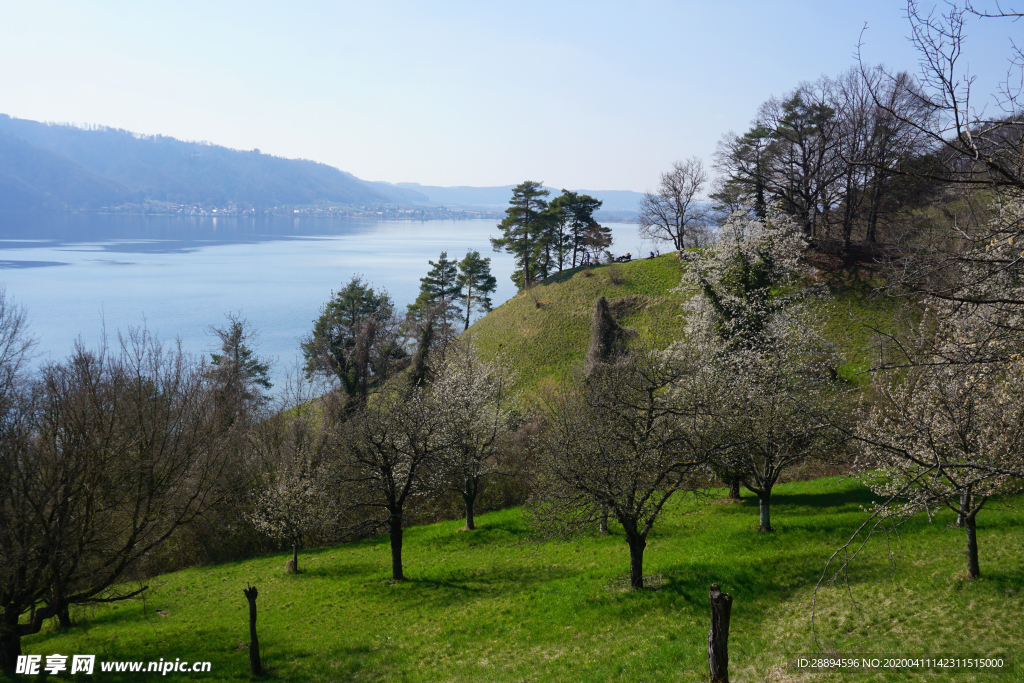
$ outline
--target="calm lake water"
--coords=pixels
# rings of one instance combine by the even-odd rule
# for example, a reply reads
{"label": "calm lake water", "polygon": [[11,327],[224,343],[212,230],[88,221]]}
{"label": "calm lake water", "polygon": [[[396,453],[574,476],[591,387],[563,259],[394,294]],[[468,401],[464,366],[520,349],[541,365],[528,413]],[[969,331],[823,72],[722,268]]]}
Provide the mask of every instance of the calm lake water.
{"label": "calm lake water", "polygon": [[[10,300],[27,308],[31,334],[39,339],[40,361],[65,358],[79,336],[89,347],[99,344],[104,334],[115,343],[117,332],[143,325],[165,342],[180,338],[186,350],[205,354],[216,348],[208,327],[224,325],[224,313],[235,312],[248,319],[260,332],[256,350],[274,362],[276,379],[299,360],[299,338],[309,331],[323,303],[357,273],[375,287],[387,289],[401,311],[417,297],[419,282],[442,250],[460,260],[470,249],[492,258],[492,273],[498,278],[495,306],[511,297],[516,290],[509,278],[515,266],[510,255],[493,252],[488,239],[497,235],[496,220],[446,221],[376,221],[364,219],[292,218],[283,217],[233,218],[67,214],[0,214],[0,279]],[[644,253],[651,247],[640,240],[635,224],[615,224],[613,253]]]}

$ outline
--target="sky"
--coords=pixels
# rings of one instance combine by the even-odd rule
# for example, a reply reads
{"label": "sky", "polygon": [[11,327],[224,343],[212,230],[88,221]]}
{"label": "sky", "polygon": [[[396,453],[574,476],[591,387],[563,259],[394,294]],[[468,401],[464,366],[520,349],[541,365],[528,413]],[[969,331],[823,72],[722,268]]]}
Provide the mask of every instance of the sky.
{"label": "sky", "polygon": [[[823,75],[834,76],[854,65],[856,46],[862,35],[864,60],[900,70],[917,70],[917,56],[909,42],[905,3],[895,0],[808,3],[804,0],[576,2],[346,2],[110,1],[0,0],[0,113],[39,121],[101,125],[325,162],[365,179],[447,186],[504,186],[528,179],[570,189],[645,191],[656,187],[660,174],[676,160],[697,156],[710,163],[717,142],[727,131],[746,131],[760,103]],[[1024,34],[1024,23],[975,19],[967,28],[966,57],[979,80],[976,92],[991,92],[1005,71],[1011,35]]]}

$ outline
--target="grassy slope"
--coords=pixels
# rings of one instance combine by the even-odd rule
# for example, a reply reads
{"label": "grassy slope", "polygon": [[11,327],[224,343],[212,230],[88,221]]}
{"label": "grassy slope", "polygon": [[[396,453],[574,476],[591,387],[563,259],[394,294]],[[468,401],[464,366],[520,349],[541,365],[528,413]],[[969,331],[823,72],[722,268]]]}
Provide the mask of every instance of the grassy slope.
{"label": "grassy slope", "polygon": [[[871,502],[871,494],[851,480],[828,479],[780,485],[774,498],[777,533],[756,534],[756,498],[741,504],[696,504],[692,498],[678,498],[653,533],[646,554],[646,573],[663,578],[661,590],[622,591],[629,560],[622,534],[535,545],[528,541],[522,511],[511,509],[479,516],[480,531],[462,532],[458,521],[408,529],[405,546],[408,582],[390,585],[387,536],[301,554],[302,575],[285,575],[286,554],[183,571],[154,579],[148,599],[74,613],[81,624],[64,633],[45,633],[23,640],[28,653],[96,653],[100,659],[160,659],[211,660],[213,673],[194,676],[201,681],[239,681],[248,679],[246,583],[259,586],[259,635],[272,681],[706,681],[707,586],[716,581],[734,596],[730,649],[733,680],[808,680],[784,668],[792,655],[814,651],[808,623],[812,591],[827,558],[866,517],[860,506]],[[904,527],[891,565],[881,537],[854,564],[851,579],[860,612],[852,612],[842,590],[832,590],[821,596],[821,634],[845,652],[868,654],[988,654],[1014,652],[1024,640],[1024,510],[988,507],[978,518],[983,579],[964,581],[963,534],[951,526],[952,513],[940,512],[931,526],[922,518]],[[1017,673],[903,674],[856,676],[855,680],[1019,680]],[[119,680],[114,674],[96,674],[97,680]]]}
{"label": "grassy slope", "polygon": [[679,285],[682,272],[681,265],[673,253],[653,259],[563,271],[528,291],[522,291],[472,326],[469,333],[484,352],[493,354],[500,353],[516,371],[522,388],[528,392],[541,390],[546,383],[564,381],[581,362],[589,344],[591,315],[594,303],[599,296],[607,296],[622,324],[646,331],[653,326],[662,334],[678,337],[683,328],[679,316],[679,295],[669,291]]}
{"label": "grassy slope", "polygon": [[[589,343],[591,314],[595,300],[600,296],[607,296],[621,323],[643,334],[651,334],[662,347],[682,336],[681,293],[671,291],[680,285],[682,266],[673,253],[655,259],[569,270],[548,279],[530,291],[521,292],[472,326],[469,332],[483,351],[490,354],[502,354],[517,373],[521,387],[529,394],[541,393],[545,386],[563,381],[581,364]],[[870,366],[874,357],[870,326],[890,328],[896,307],[893,302],[871,297],[871,286],[862,281],[830,276],[829,280],[834,300],[825,310],[825,334],[841,348],[848,362],[843,374],[850,377]]]}

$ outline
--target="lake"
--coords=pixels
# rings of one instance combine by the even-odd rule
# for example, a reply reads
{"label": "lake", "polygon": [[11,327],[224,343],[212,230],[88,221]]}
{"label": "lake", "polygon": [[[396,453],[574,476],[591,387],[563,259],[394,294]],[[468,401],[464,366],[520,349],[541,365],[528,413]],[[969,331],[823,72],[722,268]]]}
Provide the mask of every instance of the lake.
{"label": "lake", "polygon": [[[105,334],[115,344],[117,332],[143,325],[165,342],[179,338],[188,351],[207,354],[217,346],[208,328],[225,324],[224,313],[235,312],[248,319],[258,330],[257,352],[274,363],[274,378],[279,378],[300,359],[299,339],[309,331],[324,302],[356,273],[377,288],[387,289],[400,311],[417,296],[421,279],[442,250],[459,260],[471,249],[490,257],[499,288],[493,298],[495,307],[516,293],[510,278],[515,266],[509,254],[493,252],[488,239],[498,235],[496,220],[387,221],[310,217],[212,217],[70,214],[0,214],[0,279],[10,300],[27,308],[31,335],[39,339],[40,362],[65,358],[79,336],[87,346],[97,346]],[[640,239],[634,224],[610,224],[614,238],[613,253],[643,254],[652,247]]]}

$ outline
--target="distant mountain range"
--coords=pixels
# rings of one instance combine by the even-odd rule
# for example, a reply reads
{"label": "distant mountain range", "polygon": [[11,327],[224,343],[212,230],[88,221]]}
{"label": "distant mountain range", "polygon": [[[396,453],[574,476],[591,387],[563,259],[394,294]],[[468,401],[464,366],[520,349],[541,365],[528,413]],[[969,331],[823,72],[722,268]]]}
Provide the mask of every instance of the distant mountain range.
{"label": "distant mountain range", "polygon": [[[19,119],[0,114],[0,210],[28,211],[65,209],[88,210],[147,202],[165,202],[184,205],[262,207],[308,206],[326,203],[369,208],[387,204],[403,206],[440,206],[499,211],[507,206],[513,186],[491,187],[438,187],[407,183],[370,182],[320,162],[261,154],[258,150],[240,151],[206,143],[186,142],[171,137],[138,135],[124,130],[103,127],[85,128]],[[635,212],[641,194],[627,191],[580,191],[605,201],[605,212]]]}
{"label": "distant mountain range", "polygon": [[[417,183],[401,183],[393,184],[376,182],[371,184],[385,192],[387,188],[393,188],[410,191],[427,196],[432,203],[455,206],[490,208],[494,209],[507,207],[514,185],[490,187],[474,187],[464,186],[450,187],[424,186]],[[636,212],[638,203],[644,194],[638,192],[617,190],[605,191],[583,189],[574,191],[594,197],[603,201],[602,211]],[[561,193],[561,188],[545,187],[551,192],[550,199]]]}

